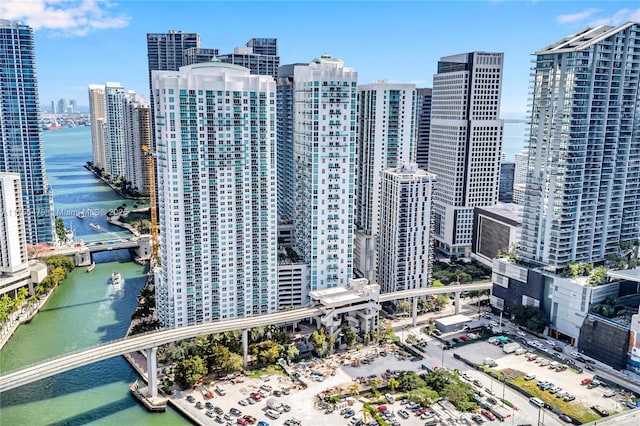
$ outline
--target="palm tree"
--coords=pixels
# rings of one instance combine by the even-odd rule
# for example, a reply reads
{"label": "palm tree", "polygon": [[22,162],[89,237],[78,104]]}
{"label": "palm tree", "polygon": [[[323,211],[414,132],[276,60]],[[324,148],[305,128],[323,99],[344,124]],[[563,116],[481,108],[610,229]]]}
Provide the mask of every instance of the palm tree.
{"label": "palm tree", "polygon": [[371,421],[372,417],[371,413],[367,407],[365,406],[364,405],[361,411],[362,417],[362,421],[365,425],[370,419]]}
{"label": "palm tree", "polygon": [[397,380],[394,378],[390,378],[388,382],[388,386],[389,388],[392,392],[396,390],[398,388],[399,384],[398,380]]}
{"label": "palm tree", "polygon": [[355,396],[360,392],[361,388],[359,384],[355,383],[349,387],[349,393],[354,396]]}
{"label": "palm tree", "polygon": [[378,386],[380,386],[381,382],[381,380],[376,378],[369,380],[369,384],[371,388],[371,390],[375,393],[373,394],[377,394],[378,390]]}

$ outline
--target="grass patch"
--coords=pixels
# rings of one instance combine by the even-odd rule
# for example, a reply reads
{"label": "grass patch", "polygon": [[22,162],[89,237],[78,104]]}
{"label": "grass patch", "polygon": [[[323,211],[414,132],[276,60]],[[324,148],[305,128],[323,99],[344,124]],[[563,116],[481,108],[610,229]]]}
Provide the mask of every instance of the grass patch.
{"label": "grass patch", "polygon": [[544,391],[537,387],[535,381],[525,381],[523,377],[514,379],[509,382],[525,390],[529,393],[535,396],[572,417],[584,423],[587,423],[601,419],[600,416],[588,407],[575,401],[568,402],[563,400],[562,398],[556,398],[555,395],[551,394],[547,391]]}
{"label": "grass patch", "polygon": [[270,365],[264,368],[253,370],[249,370],[245,372],[246,376],[250,378],[258,378],[263,375],[271,375],[275,374],[280,375],[286,375],[283,369],[278,365]]}

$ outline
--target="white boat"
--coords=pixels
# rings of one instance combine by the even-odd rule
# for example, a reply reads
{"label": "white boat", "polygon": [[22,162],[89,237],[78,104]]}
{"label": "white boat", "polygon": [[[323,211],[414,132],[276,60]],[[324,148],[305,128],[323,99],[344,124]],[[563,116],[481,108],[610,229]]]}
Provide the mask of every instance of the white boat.
{"label": "white boat", "polygon": [[76,214],[76,217],[80,219],[84,219],[85,217],[85,216],[84,212],[80,211]]}
{"label": "white boat", "polygon": [[115,288],[120,288],[124,282],[124,280],[119,272],[113,272],[111,276],[111,285]]}
{"label": "white boat", "polygon": [[97,230],[101,230],[100,224],[99,226],[97,223],[91,223],[90,226],[93,229]]}
{"label": "white boat", "polygon": [[95,262],[92,262],[91,265],[88,266],[86,270],[87,273],[91,272],[95,269],[96,265]]}
{"label": "white boat", "polygon": [[65,242],[69,244],[73,243],[74,233],[73,229],[65,229]]}

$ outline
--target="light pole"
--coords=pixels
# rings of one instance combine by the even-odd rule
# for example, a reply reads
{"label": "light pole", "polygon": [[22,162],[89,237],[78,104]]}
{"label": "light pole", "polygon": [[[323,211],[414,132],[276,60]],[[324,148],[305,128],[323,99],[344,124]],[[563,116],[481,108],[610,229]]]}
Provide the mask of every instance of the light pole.
{"label": "light pole", "polygon": [[442,353],[441,368],[444,368],[444,361],[445,349],[445,345],[446,344],[442,343]]}

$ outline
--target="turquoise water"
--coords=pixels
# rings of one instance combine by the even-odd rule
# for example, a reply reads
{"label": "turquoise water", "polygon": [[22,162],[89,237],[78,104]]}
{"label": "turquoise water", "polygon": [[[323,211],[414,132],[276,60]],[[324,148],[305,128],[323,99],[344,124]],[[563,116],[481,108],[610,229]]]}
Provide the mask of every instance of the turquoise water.
{"label": "turquoise water", "polygon": [[[55,292],[43,310],[28,324],[20,326],[15,334],[0,352],[0,371],[5,372],[57,355],[123,337],[136,304],[136,295],[145,283],[145,268],[132,262],[126,250],[95,254],[97,266],[93,272],[87,274],[84,267],[75,269]],[[189,424],[173,410],[158,414],[150,414],[129,395],[128,385],[139,378],[122,357],[116,357],[33,383],[0,395],[0,425],[78,425],[83,424],[160,425]],[[54,203],[57,211],[76,232],[78,240],[89,241],[114,237],[129,237],[128,233],[106,224],[106,217],[98,216],[81,220],[75,217],[75,209],[112,209],[125,202],[82,166],[91,156],[90,127],[45,132],[44,142],[47,172],[54,191]],[[120,292],[113,292],[107,284],[113,270],[121,272],[126,281]],[[92,222],[99,223],[106,232],[96,232],[87,226]]]}

